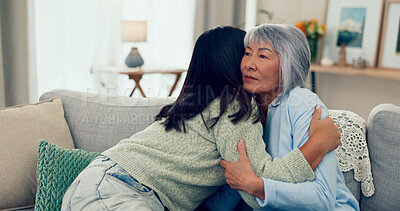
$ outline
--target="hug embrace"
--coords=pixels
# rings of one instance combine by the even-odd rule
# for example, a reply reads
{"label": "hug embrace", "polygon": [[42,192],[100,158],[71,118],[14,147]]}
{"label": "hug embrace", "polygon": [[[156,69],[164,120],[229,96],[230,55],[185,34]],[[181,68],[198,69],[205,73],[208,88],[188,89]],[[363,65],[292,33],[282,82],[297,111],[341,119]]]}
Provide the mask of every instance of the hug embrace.
{"label": "hug embrace", "polygon": [[217,27],[203,33],[196,42],[182,91],[175,102],[162,108],[152,124],[145,129],[120,142],[97,157],[80,174],[70,186],[64,196],[62,210],[233,210],[242,200],[252,208],[264,210],[359,210],[357,201],[346,187],[333,150],[340,144],[340,133],[328,115],[327,109],[315,94],[301,87],[307,75],[310,64],[310,52],[305,35],[292,25],[263,24],[248,32],[232,27]]}

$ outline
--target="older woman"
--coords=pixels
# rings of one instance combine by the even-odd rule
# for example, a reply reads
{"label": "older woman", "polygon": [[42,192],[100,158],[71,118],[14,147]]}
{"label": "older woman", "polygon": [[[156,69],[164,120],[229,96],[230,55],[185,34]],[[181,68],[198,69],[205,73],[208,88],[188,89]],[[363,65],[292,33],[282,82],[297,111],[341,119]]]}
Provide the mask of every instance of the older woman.
{"label": "older woman", "polygon": [[[333,138],[324,134],[330,134],[332,126],[317,127],[324,131],[322,137],[314,137],[319,131],[312,131],[309,143],[313,143],[314,147],[309,145],[294,150],[282,159],[273,161],[266,152],[262,136],[262,126],[259,121],[261,116],[258,108],[250,96],[241,87],[240,60],[244,52],[242,42],[246,32],[232,27],[217,27],[202,34],[196,42],[185,83],[177,101],[164,107],[156,117],[156,121],[144,130],[133,135],[129,138],[122,140],[115,146],[105,151],[90,164],[75,180],[64,196],[62,210],[164,210],[164,206],[171,210],[194,210],[203,200],[216,191],[218,187],[225,184],[224,169],[218,165],[221,158],[231,161],[236,161],[238,157],[236,146],[239,139],[245,140],[249,150],[249,158],[255,171],[265,177],[290,182],[312,181],[314,177],[313,168],[315,163],[312,155],[323,155],[337,146],[338,137],[334,137],[338,132],[334,125]],[[258,206],[255,197],[246,193],[242,193],[247,203]],[[320,124],[325,120],[315,121]],[[312,148],[314,153],[308,153]]]}
{"label": "older woman", "polygon": [[[316,95],[308,90],[300,87],[304,82],[310,66],[310,52],[306,38],[301,31],[291,25],[264,24],[253,29],[245,35],[244,43],[246,50],[241,62],[241,68],[245,90],[256,95],[263,112],[264,118],[263,138],[266,144],[266,150],[274,158],[281,158],[292,150],[305,144],[309,138],[308,131],[315,105],[322,105],[322,117],[328,117],[327,109]],[[244,151],[244,143],[238,146],[241,157],[238,162],[232,163],[225,161],[221,161],[221,165],[225,168],[225,175],[228,183],[232,188],[246,192],[257,197],[258,204],[268,210],[359,210],[357,201],[345,185],[343,177],[336,160],[336,155],[334,151],[326,154],[315,171],[316,178],[313,182],[297,183],[287,183],[257,176],[252,170]],[[224,200],[216,203],[214,198],[223,199],[225,194],[231,198],[235,198],[235,194],[225,188],[204,203],[206,207],[224,207]],[[227,196],[225,200],[231,200]]]}

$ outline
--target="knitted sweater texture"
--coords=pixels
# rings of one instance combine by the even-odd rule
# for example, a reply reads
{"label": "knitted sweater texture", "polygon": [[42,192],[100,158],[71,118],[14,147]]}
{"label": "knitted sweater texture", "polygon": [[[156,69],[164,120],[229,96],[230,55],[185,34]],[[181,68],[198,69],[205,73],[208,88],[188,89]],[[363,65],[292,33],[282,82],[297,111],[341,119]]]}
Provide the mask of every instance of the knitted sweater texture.
{"label": "knitted sweater texture", "polygon": [[[253,124],[253,118],[243,119],[238,124],[233,124],[228,116],[238,111],[239,107],[236,101],[230,104],[215,126],[211,128],[206,127],[203,118],[206,122],[212,118],[218,116],[220,109],[220,101],[217,97],[202,113],[203,119],[200,114],[185,122],[186,133],[174,130],[166,131],[160,121],[154,122],[144,130],[135,134],[129,138],[121,141],[115,146],[102,153],[117,163],[141,183],[153,189],[159,196],[164,206],[172,210],[193,210],[201,204],[203,200],[215,192],[219,186],[226,184],[224,170],[219,164],[221,159],[233,162],[238,160],[239,156],[237,149],[238,140],[244,140],[248,157],[257,176],[287,182],[298,182],[311,181],[315,179],[313,171],[298,148],[283,157],[272,160],[270,155],[265,152],[265,144],[262,138],[263,129],[261,123]],[[254,208],[261,209],[255,197],[244,192],[240,192],[243,199]],[[253,108],[253,114],[258,111]]]}

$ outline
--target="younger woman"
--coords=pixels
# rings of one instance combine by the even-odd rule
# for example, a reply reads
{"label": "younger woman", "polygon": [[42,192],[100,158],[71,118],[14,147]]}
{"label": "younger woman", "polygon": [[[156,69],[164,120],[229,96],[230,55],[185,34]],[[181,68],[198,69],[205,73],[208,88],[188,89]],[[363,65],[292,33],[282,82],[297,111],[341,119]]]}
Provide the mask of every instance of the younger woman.
{"label": "younger woman", "polygon": [[[314,154],[322,155],[338,146],[338,137],[327,140],[313,138],[315,134],[311,134],[309,145],[296,149],[281,159],[272,161],[271,157],[266,153],[262,134],[261,115],[255,102],[241,87],[242,79],[240,68],[240,61],[244,53],[243,40],[245,31],[230,27],[219,27],[210,30],[201,35],[196,42],[184,86],[177,100],[170,105],[165,106],[157,116],[156,121],[144,130],[127,139],[122,140],[115,146],[104,152],[83,171],[68,189],[64,197],[62,210],[163,210],[164,206],[171,210],[193,210],[206,198],[215,192],[220,186],[225,184],[224,170],[219,164],[220,160],[234,161],[238,160],[237,143],[240,139],[245,140],[250,161],[255,172],[259,175],[267,178],[289,182],[301,182],[314,180],[314,174],[309,162],[314,163],[313,154],[301,153],[317,149]],[[321,120],[323,124],[320,132],[337,133],[337,128],[329,122]],[[244,192],[242,196],[251,206],[258,206],[256,198]]]}

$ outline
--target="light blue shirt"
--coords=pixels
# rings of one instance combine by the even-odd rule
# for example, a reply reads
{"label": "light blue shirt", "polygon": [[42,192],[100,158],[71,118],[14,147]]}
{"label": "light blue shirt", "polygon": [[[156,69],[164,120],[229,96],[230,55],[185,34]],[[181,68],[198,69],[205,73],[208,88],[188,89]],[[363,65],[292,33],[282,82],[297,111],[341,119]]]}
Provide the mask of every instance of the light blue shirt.
{"label": "light blue shirt", "polygon": [[[343,176],[337,163],[335,151],[327,153],[315,171],[316,178],[313,182],[295,183],[287,183],[263,178],[265,195],[265,200],[257,199],[260,205],[266,210],[359,210],[358,202],[345,185]],[[266,144],[266,151],[274,158],[281,158],[295,148],[300,148],[309,138],[308,134],[310,122],[314,111],[317,104],[322,106],[322,112],[321,119],[325,118],[329,115],[326,107],[320,100],[317,95],[306,89],[296,87],[287,94],[278,100],[278,98],[269,105],[268,114],[264,130],[264,140]],[[233,192],[239,195],[237,191],[232,190],[228,191],[226,187],[207,199],[202,205],[211,210],[228,210],[228,204],[232,204],[232,200],[237,200]]]}
{"label": "light blue shirt", "polygon": [[[263,178],[265,195],[265,200],[258,199],[259,204],[267,210],[359,210],[358,202],[345,185],[343,176],[337,163],[335,151],[327,153],[319,165],[315,170],[316,179],[312,182],[308,182],[292,184]],[[317,104],[322,106],[321,120],[329,115],[327,108],[320,100],[317,95],[306,89],[296,87],[278,101],[276,100],[269,105],[267,118],[263,137],[266,144],[266,151],[274,158],[281,158],[295,148],[299,148],[307,142],[309,138],[308,134],[311,119]]]}

